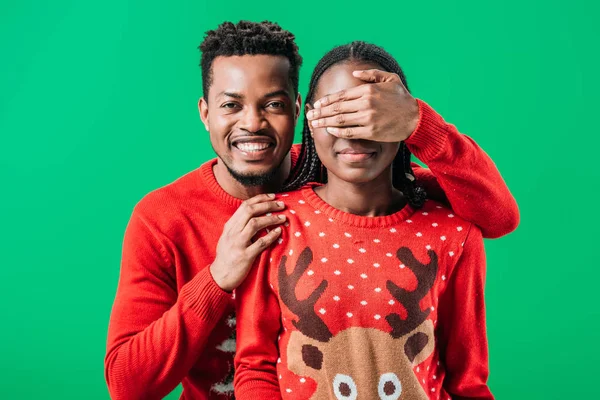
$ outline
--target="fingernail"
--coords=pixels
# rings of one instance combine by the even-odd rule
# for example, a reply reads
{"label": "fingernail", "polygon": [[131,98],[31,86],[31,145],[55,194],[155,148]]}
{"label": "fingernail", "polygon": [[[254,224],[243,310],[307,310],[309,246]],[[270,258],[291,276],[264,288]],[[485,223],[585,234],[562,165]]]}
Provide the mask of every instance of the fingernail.
{"label": "fingernail", "polygon": [[353,75],[356,76],[360,75],[363,71],[361,70],[355,70],[354,72],[353,70]]}
{"label": "fingernail", "polygon": [[312,111],[310,111],[307,113],[307,117],[309,120],[314,118],[314,111],[310,110]]}
{"label": "fingernail", "polygon": [[328,133],[329,133],[333,134],[338,133],[338,128],[332,127],[327,127],[326,129]]}
{"label": "fingernail", "polygon": [[315,121],[311,121],[311,125],[314,127],[318,127],[319,125],[319,120],[313,120]]}
{"label": "fingernail", "polygon": [[270,198],[275,198],[275,194],[273,193],[269,193],[267,196]]}
{"label": "fingernail", "polygon": [[282,231],[281,227],[278,227],[273,230],[279,233]]}
{"label": "fingernail", "polygon": [[277,216],[279,217],[278,218],[281,220],[285,220],[286,218],[286,216],[281,214]]}
{"label": "fingernail", "polygon": [[321,101],[316,101],[314,104],[314,108],[320,108],[321,106]]}
{"label": "fingernail", "polygon": [[277,201],[277,205],[281,207],[284,207],[284,202],[281,201]]}

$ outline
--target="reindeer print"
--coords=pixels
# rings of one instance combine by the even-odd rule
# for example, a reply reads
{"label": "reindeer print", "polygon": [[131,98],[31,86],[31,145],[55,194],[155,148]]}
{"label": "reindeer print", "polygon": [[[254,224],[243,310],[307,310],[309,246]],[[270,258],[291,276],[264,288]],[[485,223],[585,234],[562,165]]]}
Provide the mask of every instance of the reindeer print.
{"label": "reindeer print", "polygon": [[326,291],[329,283],[325,278],[305,300],[299,300],[296,295],[296,288],[301,277],[313,261],[313,252],[307,246],[300,255],[292,272],[288,274],[286,265],[287,257],[282,257],[277,273],[281,302],[297,317],[291,321],[296,330],[291,332],[287,348],[280,351],[287,354],[287,368],[298,376],[312,378],[317,384],[317,388],[311,399],[327,399],[350,400],[373,399],[389,400],[408,399],[425,400],[429,398],[413,373],[413,368],[427,359],[434,352],[434,324],[429,318],[431,308],[421,309],[420,302],[429,293],[435,282],[438,270],[438,257],[432,249],[427,252],[430,261],[423,265],[408,248],[402,247],[396,251],[396,258],[413,273],[417,282],[415,290],[407,290],[397,285],[391,280],[387,280],[386,288],[390,295],[404,307],[407,315],[403,318],[397,313],[389,313],[385,319],[391,331],[384,331],[374,328],[352,326],[341,331],[334,335],[315,310],[315,304]]}
{"label": "reindeer print", "polygon": [[[212,385],[211,390],[213,392],[222,395],[227,395],[230,399],[234,399],[234,367],[231,361],[229,363],[229,372],[223,380]],[[217,346],[217,349],[224,353],[234,355],[236,348],[236,316],[233,312],[226,320],[228,326],[232,328],[230,336]]]}

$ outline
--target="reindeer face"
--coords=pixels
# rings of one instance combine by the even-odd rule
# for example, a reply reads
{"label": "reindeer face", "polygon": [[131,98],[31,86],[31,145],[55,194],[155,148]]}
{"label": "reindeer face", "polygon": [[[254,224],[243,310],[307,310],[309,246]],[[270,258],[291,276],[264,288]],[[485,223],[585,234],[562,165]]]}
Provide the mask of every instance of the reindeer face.
{"label": "reindeer face", "polygon": [[384,400],[413,399],[428,399],[412,370],[414,366],[428,358],[434,350],[433,323],[428,319],[413,331],[401,338],[393,338],[389,333],[373,328],[351,327],[337,334],[329,342],[323,343],[310,338],[297,331],[292,332],[287,349],[288,368],[297,375],[310,377],[318,383],[318,389],[312,398],[335,398],[341,400],[379,399]]}
{"label": "reindeer face", "polygon": [[391,328],[391,332],[385,332],[375,328],[359,327],[350,327],[334,335],[315,312],[314,305],[327,287],[327,281],[323,281],[315,291],[305,300],[296,299],[294,290],[302,274],[312,262],[312,251],[307,247],[301,254],[292,273],[288,274],[285,265],[287,259],[283,256],[279,270],[279,294],[283,302],[299,319],[291,321],[297,330],[291,331],[287,349],[287,368],[297,375],[310,377],[317,382],[317,390],[311,399],[334,398],[341,400],[358,400],[367,399],[394,400],[405,399],[428,400],[427,396],[413,372],[413,367],[427,359],[434,351],[434,329],[432,321],[428,319],[430,309],[421,310],[419,301],[426,295],[434,284],[438,269],[437,256],[433,251],[429,251],[430,260],[428,264],[421,264],[407,247],[397,250],[397,256],[417,277],[417,288],[411,291],[401,288],[391,281],[387,281],[387,290],[406,307],[408,316],[404,319],[394,313],[387,315],[386,319]]}

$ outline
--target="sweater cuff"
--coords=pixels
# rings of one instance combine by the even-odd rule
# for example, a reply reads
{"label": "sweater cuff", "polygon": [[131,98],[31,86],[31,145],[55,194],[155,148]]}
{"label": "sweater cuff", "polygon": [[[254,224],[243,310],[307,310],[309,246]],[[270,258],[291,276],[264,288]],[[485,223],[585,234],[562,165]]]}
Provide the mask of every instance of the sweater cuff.
{"label": "sweater cuff", "polygon": [[246,381],[244,384],[236,384],[235,393],[236,398],[252,400],[275,399],[281,399],[281,392],[278,386],[273,380],[277,380],[276,376],[271,376],[267,373],[255,373],[251,380]]}
{"label": "sweater cuff", "polygon": [[232,294],[224,291],[218,286],[211,275],[209,265],[197,273],[195,277],[183,286],[181,290],[180,295],[186,307],[191,309],[203,320],[209,322],[216,322],[223,318],[224,313],[232,300]]}
{"label": "sweater cuff", "polygon": [[433,159],[441,153],[446,145],[448,134],[445,122],[442,117],[433,110],[428,104],[418,98],[417,100],[419,107],[419,121],[415,130],[405,141],[408,148],[417,158],[427,164],[429,160]]}

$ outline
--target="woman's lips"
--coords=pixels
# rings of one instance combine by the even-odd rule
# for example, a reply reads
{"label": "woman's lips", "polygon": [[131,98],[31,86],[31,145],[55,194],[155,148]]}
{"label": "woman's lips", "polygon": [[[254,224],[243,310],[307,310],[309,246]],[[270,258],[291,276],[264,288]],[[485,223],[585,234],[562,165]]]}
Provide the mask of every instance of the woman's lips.
{"label": "woman's lips", "polygon": [[338,157],[345,161],[350,162],[359,162],[367,160],[374,156],[377,152],[372,150],[366,149],[359,149],[347,148],[337,153]]}

